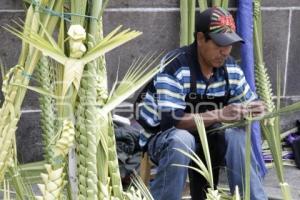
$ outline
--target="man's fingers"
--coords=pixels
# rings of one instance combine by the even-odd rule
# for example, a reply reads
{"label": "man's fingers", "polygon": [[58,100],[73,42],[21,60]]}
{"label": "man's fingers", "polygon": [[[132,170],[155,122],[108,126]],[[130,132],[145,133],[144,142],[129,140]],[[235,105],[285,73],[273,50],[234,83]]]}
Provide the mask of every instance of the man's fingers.
{"label": "man's fingers", "polygon": [[252,101],[254,102],[250,102],[247,106],[247,108],[252,115],[260,115],[266,112],[266,107],[264,102],[262,101]]}
{"label": "man's fingers", "polygon": [[254,102],[249,102],[251,103],[247,104],[247,108],[250,109],[254,109],[258,107],[266,107],[265,103],[262,101],[252,101]]}
{"label": "man's fingers", "polygon": [[223,114],[223,119],[227,121],[239,121],[239,120],[247,118],[250,114],[252,117],[256,117],[264,115],[266,112],[266,107],[263,101],[253,101],[255,102],[251,102],[248,104],[238,103],[234,103],[229,105],[225,107],[222,114]]}
{"label": "man's fingers", "polygon": [[249,112],[254,113],[261,113],[265,111],[265,107],[263,106],[258,106],[260,107],[251,108],[253,109],[249,109],[248,108]]}

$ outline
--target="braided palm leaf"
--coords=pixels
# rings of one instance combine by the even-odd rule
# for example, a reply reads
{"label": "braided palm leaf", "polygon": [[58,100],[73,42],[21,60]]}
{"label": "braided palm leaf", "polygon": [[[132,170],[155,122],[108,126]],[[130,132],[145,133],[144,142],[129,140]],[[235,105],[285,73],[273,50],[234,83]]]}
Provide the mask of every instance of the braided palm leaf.
{"label": "braided palm leaf", "polygon": [[127,192],[125,193],[124,194],[124,200],[133,200],[131,199],[138,200],[150,200],[148,199],[142,195],[141,191],[132,186],[131,186]]}
{"label": "braided palm leaf", "polygon": [[[77,169],[79,184],[79,199],[97,199],[102,192],[101,191],[100,185],[105,183],[107,176],[103,179],[99,181],[99,174],[105,174],[105,171],[99,170],[97,155],[98,150],[100,123],[104,123],[98,121],[95,116],[97,115],[96,111],[97,97],[99,97],[99,88],[103,91],[107,90],[107,86],[103,87],[99,87],[99,80],[101,85],[106,79],[98,73],[99,64],[101,60],[105,60],[103,56],[100,58],[87,64],[84,70],[78,94],[78,98],[76,112],[76,121],[77,119],[76,127],[77,145],[78,169]],[[88,34],[88,49],[92,49],[99,40],[103,38],[102,31],[101,29],[99,34],[98,24],[96,20],[92,20],[90,26],[90,34]],[[93,5],[92,15],[97,18],[99,14],[101,6]],[[100,167],[105,166],[105,156],[100,158],[100,160],[104,160],[104,163],[101,163]],[[100,96],[104,96],[104,92],[101,92]],[[95,3],[101,4],[101,0]],[[103,191],[104,195],[108,191]],[[102,99],[101,104],[105,103]],[[100,66],[105,69],[105,66]]]}
{"label": "braided palm leaf", "polygon": [[266,104],[266,105],[268,112],[272,112],[275,111],[275,105],[272,99],[273,94],[270,79],[268,75],[267,70],[264,64],[256,64],[255,71],[255,75],[257,92],[260,97]]}
{"label": "braided palm leaf", "polygon": [[63,161],[67,155],[70,148],[74,145],[75,133],[73,123],[69,120],[65,120],[63,123],[63,127],[60,136],[55,145],[52,145],[54,156],[51,160],[51,164],[46,164],[45,166],[47,174],[42,173],[41,176],[44,184],[40,184],[38,185],[43,195],[35,197],[39,200],[52,200],[61,199],[61,193],[66,183],[65,178],[64,168],[65,164]]}
{"label": "braided palm leaf", "polygon": [[111,116],[109,116],[108,133],[108,139],[107,143],[108,151],[108,167],[109,175],[111,179],[111,182],[112,190],[114,197],[116,197],[120,199],[123,199],[123,190],[121,182],[118,160],[116,148],[116,143],[114,129]]}
{"label": "braided palm leaf", "polygon": [[54,150],[53,150],[55,158],[57,156],[61,156],[65,157],[68,153],[69,149],[74,145],[75,135],[75,131],[73,123],[69,120],[65,120],[63,123],[63,129],[60,138],[59,138],[54,146]]}
{"label": "braided palm leaf", "polygon": [[[15,81],[16,77],[16,75],[18,72],[23,70],[23,68],[18,65],[17,65],[13,67],[6,73],[6,74],[3,79],[2,86],[2,92],[4,96],[4,99],[10,100],[11,101],[9,94],[13,87],[10,83],[13,83]],[[1,111],[4,111],[3,107],[2,105]],[[1,120],[0,123],[2,122]]]}
{"label": "braided palm leaf", "polygon": [[[103,116],[98,114],[98,116],[103,117],[96,123],[100,125],[99,129],[97,133],[98,136],[97,141],[97,167],[98,171],[97,175],[98,179],[98,199],[109,199],[111,196],[110,179],[108,175],[108,155],[107,151],[108,121],[107,116]],[[89,49],[95,44],[103,39],[103,19],[101,13],[105,6],[104,0],[92,0],[93,8],[90,14],[98,20],[90,20],[90,26],[89,33],[90,31],[89,42]],[[103,106],[107,100],[108,96],[107,81],[107,76],[105,56],[104,55],[99,57],[96,61],[96,72],[94,75],[96,82],[96,101],[99,106]]]}
{"label": "braided palm leaf", "polygon": [[98,178],[99,182],[98,183],[98,187],[99,191],[98,194],[100,199],[106,199],[111,196],[110,178],[108,172],[108,148],[107,144],[108,138],[108,125],[109,125],[107,116],[102,116],[98,123],[100,124],[99,139],[97,150],[97,160]]}
{"label": "braided palm leaf", "polygon": [[[41,125],[43,142],[45,155],[44,156],[48,163],[51,156],[51,148],[49,148],[49,146],[54,137],[57,132],[56,125],[56,121],[55,104],[54,99],[48,96],[42,95],[39,99],[40,106],[41,110],[41,117],[40,121]],[[54,93],[54,72],[52,71],[47,57],[43,56],[42,56],[40,60],[39,65],[37,69],[37,79],[38,79],[41,86],[41,87],[47,91]]]}
{"label": "braided palm leaf", "polygon": [[[108,164],[107,159],[108,155],[107,150],[108,149],[107,144],[108,121],[107,116],[103,116],[99,114],[97,115],[103,117],[95,123],[101,125],[97,133],[97,167],[98,171],[97,175],[98,179],[98,199],[109,199],[111,196],[110,179],[108,175]],[[98,19],[99,20],[90,20],[90,23],[88,40],[89,42],[88,47],[91,48],[99,41],[103,40],[103,19],[101,13],[104,8],[105,4],[102,0],[92,0],[93,7],[90,15]],[[96,90],[97,94],[96,99],[97,105],[102,106],[104,105],[108,98],[107,80],[107,76],[105,56],[104,55],[95,60],[96,66],[95,70],[94,77],[96,81]]]}
{"label": "braided palm leaf", "polygon": [[221,200],[221,196],[218,191],[219,190],[213,190],[212,188],[208,188],[208,190],[206,194],[207,195],[206,200]]}
{"label": "braided palm leaf", "polygon": [[12,122],[8,124],[3,126],[1,123],[1,131],[7,133],[4,137],[0,137],[0,143],[2,147],[0,150],[0,156],[1,160],[0,163],[0,180],[4,180],[3,179],[8,166],[11,164],[12,153],[14,138],[13,138],[15,130],[16,132],[17,126],[18,118],[16,118],[10,121]]}
{"label": "braided palm leaf", "polygon": [[[97,95],[97,101],[98,105],[104,105],[107,100],[109,95],[108,94],[107,83],[107,79],[102,77],[107,77],[106,65],[106,61],[104,56],[102,56],[96,61],[98,62],[96,70],[97,71],[96,81],[97,87],[96,85]],[[102,23],[102,18],[99,20],[101,20],[100,23]]]}
{"label": "braided palm leaf", "polygon": [[12,150],[14,143],[14,135],[17,128],[17,124],[20,116],[20,111],[16,111],[12,103],[11,96],[15,96],[16,94],[15,86],[10,85],[11,82],[18,83],[18,79],[15,78],[22,72],[22,68],[18,66],[14,66],[6,75],[3,81],[3,85],[2,89],[5,100],[2,107],[0,111],[1,115],[0,126],[0,144],[2,144],[0,150],[0,183],[3,179],[6,171],[12,156]]}
{"label": "braided palm leaf", "polygon": [[254,16],[255,20],[254,21],[255,25],[254,32],[255,43],[254,43],[256,51],[255,52],[255,75],[257,92],[260,97],[266,104],[268,112],[272,112],[275,111],[275,105],[272,99],[273,94],[270,79],[267,72],[264,61],[263,60],[262,39],[261,30],[259,30],[258,26],[261,27],[261,19],[260,2],[255,0],[254,5]]}
{"label": "braided palm leaf", "polygon": [[64,181],[65,174],[63,171],[63,167],[59,168],[55,170],[53,168],[50,164],[45,165],[45,166],[47,173],[47,174],[42,173],[41,176],[44,183],[45,184],[38,184],[38,186],[40,189],[43,196],[36,196],[36,199],[39,200],[57,200],[61,199],[61,193],[65,184],[66,184],[66,181]]}
{"label": "braided palm leaf", "polygon": [[97,141],[99,141],[96,134],[99,129],[98,121],[96,121],[96,114],[95,109],[97,92],[96,91],[96,81],[94,76],[95,72],[95,63],[89,63],[84,70],[80,88],[78,92],[78,103],[76,111],[76,132],[78,167],[79,193],[79,199],[97,199],[98,193],[98,189],[97,185],[98,181],[97,172]]}
{"label": "braided palm leaf", "polygon": [[[94,18],[97,18],[97,20],[90,20],[89,34],[88,38],[89,44],[89,48],[92,47],[100,41],[103,40],[103,19],[101,15],[102,10],[103,10],[105,5],[103,0],[92,0],[92,5],[93,5],[92,9],[91,14]],[[96,88],[97,90],[97,101],[98,105],[103,105],[106,101],[108,97],[107,85],[107,76],[106,65],[105,56],[103,55],[96,60],[97,64],[96,72],[95,76],[97,84]],[[108,2],[107,0],[106,3]]]}
{"label": "braided palm leaf", "polygon": [[100,180],[98,184],[99,192],[99,199],[108,200],[111,198],[111,192],[109,184],[103,184]]}

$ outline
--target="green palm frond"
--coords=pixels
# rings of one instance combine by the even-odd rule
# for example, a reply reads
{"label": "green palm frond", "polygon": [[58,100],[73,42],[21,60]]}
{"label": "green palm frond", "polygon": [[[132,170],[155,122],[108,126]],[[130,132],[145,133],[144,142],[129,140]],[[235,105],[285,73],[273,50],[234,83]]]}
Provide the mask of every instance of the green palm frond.
{"label": "green palm frond", "polygon": [[26,173],[32,171],[38,171],[39,173],[43,171],[44,170],[44,166],[46,163],[46,161],[44,160],[42,161],[33,162],[31,163],[21,164],[17,165],[20,167],[21,173]]}
{"label": "green palm frond", "polygon": [[[142,34],[141,32],[137,31],[131,31],[127,29],[118,33],[116,33],[120,30],[121,26],[119,26],[108,35],[96,45],[80,59],[83,65],[84,65],[96,59],[100,56],[117,47],[129,41]],[[24,33],[9,25],[3,28],[8,31],[30,44],[41,51],[46,55],[50,57],[58,62],[65,65],[68,59],[64,54],[58,47],[58,46],[54,41],[50,42],[48,40],[33,32],[28,35]],[[44,31],[46,33],[48,32],[45,29]]]}
{"label": "green palm frond", "polygon": [[[207,139],[206,132],[203,120],[201,116],[199,115],[195,115],[194,118],[197,128],[201,143],[204,153],[206,161],[206,166],[203,162],[198,156],[195,152],[193,152],[187,145],[186,148],[190,151],[188,152],[187,152],[181,149],[175,148],[174,149],[186,156],[190,158],[199,168],[197,168],[190,166],[181,165],[177,164],[173,164],[174,166],[185,167],[196,171],[202,175],[208,182],[210,186],[210,188],[214,188],[213,175],[209,150]],[[211,196],[214,192],[212,192]]]}
{"label": "green palm frond", "polygon": [[32,182],[30,181],[29,183],[28,179],[23,176],[19,167],[17,166],[13,166],[8,169],[8,175],[10,176],[15,193],[16,191],[16,196],[17,200],[21,200],[25,198],[23,197],[29,198],[29,199],[34,197],[34,195],[30,185]]}
{"label": "green palm frond", "polygon": [[191,150],[188,152],[185,151],[181,149],[175,148],[173,148],[177,151],[181,153],[189,158],[194,162],[196,163],[196,164],[199,168],[194,167],[190,166],[183,165],[177,164],[173,164],[174,166],[183,167],[184,167],[195,170],[196,171],[200,174],[205,177],[206,180],[209,180],[210,178],[208,170],[205,165],[199,157]]}
{"label": "green palm frond", "polygon": [[84,26],[85,18],[86,9],[87,5],[87,0],[79,0],[81,1],[75,0],[71,0],[71,13],[77,13],[71,15],[71,20],[72,24],[81,24],[79,25]]}
{"label": "green palm frond", "polygon": [[222,0],[212,0],[212,7],[220,7],[222,3]]}
{"label": "green palm frond", "polygon": [[10,190],[10,185],[9,181],[5,180],[4,179],[3,186],[3,200],[11,200],[10,195],[11,191]]}
{"label": "green palm frond", "polygon": [[[272,98],[273,94],[271,84],[265,65],[263,55],[262,25],[261,6],[261,0],[254,0],[254,34],[255,56],[255,71],[257,91],[259,96],[265,103],[269,112],[278,112],[283,109],[280,109],[280,77],[278,67],[277,70],[277,76],[278,80],[277,85],[277,107],[276,109]],[[291,194],[289,189],[289,185],[285,182],[283,169],[282,154],[281,140],[280,135],[280,131],[279,116],[275,116],[277,117],[266,119],[261,122],[261,127],[262,129],[271,151],[275,165],[277,174],[284,199],[291,199]],[[292,108],[296,107],[297,103],[289,107]],[[298,108],[295,109],[291,111],[297,110]]]}
{"label": "green palm frond", "polygon": [[236,186],[235,189],[235,193],[232,199],[233,200],[241,200],[241,199],[238,186]]}
{"label": "green palm frond", "polygon": [[[23,64],[25,63],[27,56],[29,48],[29,45],[23,41],[22,42],[21,52],[20,54],[18,63],[22,65]],[[33,15],[34,13],[33,9],[34,9],[32,5],[30,5],[26,13],[26,17],[25,20],[24,25],[25,29],[26,27],[30,27],[33,19]]]}
{"label": "green palm frond", "polygon": [[180,26],[180,46],[185,46],[191,44],[194,40],[194,35],[195,21],[195,17],[196,1],[194,0],[180,0],[180,15],[181,19]]}
{"label": "green palm frond", "polygon": [[211,188],[208,188],[208,190],[206,196],[206,200],[221,200],[221,195],[220,195],[218,190],[215,190]]}
{"label": "green palm frond", "polygon": [[[250,180],[251,162],[251,123],[248,123],[247,127],[246,128],[246,138],[245,155],[245,181],[244,192],[244,199],[246,200],[250,200]],[[250,114],[249,120],[251,120],[251,116]]]}
{"label": "green palm frond", "polygon": [[118,87],[111,93],[110,97],[107,101],[105,105],[100,109],[103,114],[110,112],[112,110],[118,105],[126,99],[133,94],[141,87],[150,80],[161,70],[171,62],[176,56],[172,58],[171,58],[166,62],[162,64],[157,64],[155,65],[156,60],[157,62],[158,57],[157,57],[153,59],[154,55],[153,53],[153,55],[147,58],[145,58],[133,63],[128,72],[120,83]]}
{"label": "green palm frond", "polygon": [[200,12],[202,12],[208,8],[207,1],[208,0],[198,0],[198,4],[200,9]]}
{"label": "green palm frond", "polygon": [[131,178],[133,186],[138,190],[139,190],[141,194],[145,199],[146,200],[154,200],[149,190],[140,177],[135,173]]}
{"label": "green palm frond", "polygon": [[[67,57],[65,56],[63,52],[57,49],[47,40],[43,37],[38,34],[28,30],[29,34],[24,34],[24,32],[20,31],[13,27],[9,25],[5,27],[3,27],[3,28],[21,39],[26,42],[33,46],[39,50],[43,52],[43,54],[48,56],[54,59],[58,62],[62,64],[63,64],[67,61]],[[48,31],[44,30],[45,33]]]}
{"label": "green palm frond", "polygon": [[22,85],[24,84],[11,83],[12,86],[17,86],[23,88],[25,88],[34,92],[38,93],[38,94],[53,98],[54,99],[59,100],[64,99],[60,96],[56,96],[58,95],[53,94],[53,92],[46,90],[40,87],[30,86]]}
{"label": "green palm frond", "polygon": [[222,0],[221,7],[225,9],[228,9],[228,5],[229,1],[227,0]]}
{"label": "green palm frond", "polygon": [[96,45],[85,54],[82,59],[83,63],[86,64],[98,58],[106,53],[111,50],[135,38],[141,35],[142,33],[138,31],[132,31],[129,29],[124,30],[118,33],[117,33],[121,28],[123,26],[119,26],[108,35],[105,37]]}
{"label": "green palm frond", "polygon": [[200,139],[204,154],[205,155],[206,165],[208,169],[210,177],[209,181],[210,183],[211,188],[213,188],[213,180],[212,167],[210,155],[209,149],[206,132],[203,120],[201,116],[197,115],[194,118],[195,122],[197,126],[197,129]]}
{"label": "green palm frond", "polygon": [[2,81],[5,77],[6,71],[6,69],[1,58],[0,59],[0,70]]}
{"label": "green palm frond", "polygon": [[180,27],[180,46],[185,46],[188,42],[188,0],[180,0],[180,14],[181,18]]}
{"label": "green palm frond", "polygon": [[117,28],[113,31],[96,45],[92,48],[80,59],[74,59],[66,57],[63,52],[59,49],[57,44],[53,40],[49,39],[52,37],[47,38],[53,42],[50,42],[39,35],[35,33],[31,33],[29,36],[20,31],[10,26],[4,28],[40,50],[45,54],[52,58],[58,62],[64,65],[64,72],[62,93],[62,97],[64,97],[73,82],[73,84],[78,92],[78,88],[79,89],[84,65],[98,58],[107,52],[115,48],[140,35],[142,32],[135,31],[131,31],[128,29],[117,33],[121,27],[121,26]]}

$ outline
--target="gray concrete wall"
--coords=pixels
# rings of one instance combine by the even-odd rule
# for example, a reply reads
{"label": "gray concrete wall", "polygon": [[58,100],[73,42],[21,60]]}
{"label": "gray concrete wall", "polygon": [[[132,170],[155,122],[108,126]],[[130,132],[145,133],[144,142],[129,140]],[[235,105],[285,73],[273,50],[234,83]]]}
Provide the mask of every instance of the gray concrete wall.
{"label": "gray concrete wall", "polygon": [[[144,34],[137,39],[107,54],[108,75],[110,84],[115,80],[116,69],[119,67],[120,76],[122,76],[134,58],[145,54],[149,52],[168,50],[178,47],[179,43],[179,26],[180,22],[179,5],[179,0],[111,0],[104,16],[105,33],[107,33],[120,24],[130,28],[142,31]],[[263,20],[264,49],[266,65],[269,71],[273,86],[276,86],[276,67],[279,66],[281,71],[283,94],[283,104],[287,105],[300,99],[300,82],[297,80],[300,75],[299,65],[300,45],[300,0],[263,0],[262,8]],[[17,133],[19,155],[21,160],[25,162],[42,159],[39,123],[38,122],[40,112],[37,99],[37,95],[29,92],[24,102],[22,109],[23,113]],[[4,64],[8,67],[16,64],[18,58],[20,47],[20,41],[0,28],[0,43],[2,47],[0,50],[0,56]],[[0,0],[0,25],[11,23],[12,20],[24,17],[23,5],[21,0]],[[285,128],[291,126],[297,118],[297,114],[282,117],[282,123]],[[234,11],[236,1],[230,1],[230,9]],[[234,52],[238,52],[237,48]]]}

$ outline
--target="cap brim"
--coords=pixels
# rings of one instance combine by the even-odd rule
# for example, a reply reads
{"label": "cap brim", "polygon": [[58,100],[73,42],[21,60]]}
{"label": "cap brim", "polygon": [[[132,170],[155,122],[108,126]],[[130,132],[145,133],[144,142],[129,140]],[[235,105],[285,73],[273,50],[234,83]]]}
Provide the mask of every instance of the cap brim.
{"label": "cap brim", "polygon": [[238,42],[244,43],[243,39],[238,35],[234,32],[230,32],[226,33],[209,33],[210,38],[217,44],[221,46],[226,46],[231,45]]}

